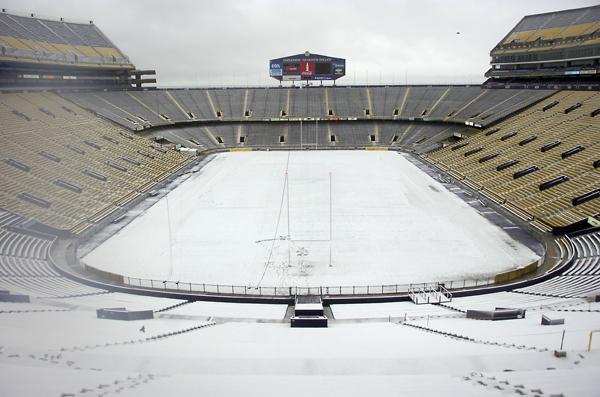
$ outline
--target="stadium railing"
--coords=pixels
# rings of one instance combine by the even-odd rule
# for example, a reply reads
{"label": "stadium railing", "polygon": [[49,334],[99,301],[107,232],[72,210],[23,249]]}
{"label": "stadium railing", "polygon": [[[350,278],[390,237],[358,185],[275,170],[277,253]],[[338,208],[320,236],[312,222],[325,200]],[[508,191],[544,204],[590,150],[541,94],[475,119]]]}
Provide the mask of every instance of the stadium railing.
{"label": "stadium railing", "polygon": [[449,290],[482,287],[494,284],[494,276],[488,278],[456,280],[422,283],[374,285],[342,286],[283,287],[263,286],[248,286],[220,284],[214,284],[168,281],[127,277],[123,277],[124,285],[140,288],[160,289],[171,291],[222,295],[265,296],[325,295],[330,296],[362,296],[403,294],[408,293],[410,289],[417,287],[426,288],[435,287],[441,285]]}

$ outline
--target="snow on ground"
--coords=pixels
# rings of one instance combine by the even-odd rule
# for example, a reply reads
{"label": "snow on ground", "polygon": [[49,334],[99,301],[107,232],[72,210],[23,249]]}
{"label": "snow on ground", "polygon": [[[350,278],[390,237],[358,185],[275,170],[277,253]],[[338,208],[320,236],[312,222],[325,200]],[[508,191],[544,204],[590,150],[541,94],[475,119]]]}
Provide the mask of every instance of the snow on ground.
{"label": "snow on ground", "polygon": [[455,298],[450,302],[446,303],[446,305],[463,310],[493,310],[498,307],[509,308],[541,309],[545,307],[560,308],[569,308],[573,305],[578,305],[585,300],[577,298],[566,298],[550,297],[510,292],[499,292],[494,293]]}
{"label": "snow on ground", "polygon": [[[184,329],[203,324],[203,321],[197,321],[173,319],[165,320],[156,318],[151,320],[123,321],[102,319],[97,319],[95,311],[77,311],[64,312],[47,312],[0,314],[0,345],[9,350],[51,349],[57,352],[62,348],[69,349],[108,343],[136,340],[150,336]],[[140,330],[143,325],[144,331]]]}
{"label": "snow on ground", "polygon": [[456,314],[456,312],[451,311],[440,306],[434,305],[417,305],[412,302],[390,302],[388,303],[345,304],[339,304],[331,305],[331,309],[336,320],[348,319],[387,318],[399,318],[404,319],[405,315],[408,320],[413,316],[419,317],[429,315],[441,315]]}
{"label": "snow on ground", "polygon": [[[274,286],[308,286],[371,285],[424,282],[482,277],[532,262],[538,256],[482,217],[472,208],[397,153],[378,151],[252,152],[219,154],[201,170],[104,243],[83,258],[84,262],[100,269],[133,277],[204,283]],[[286,169],[289,181],[286,185]]]}
{"label": "snow on ground", "polygon": [[[202,390],[202,394],[214,397],[246,396],[253,397],[279,397],[283,395],[287,397],[323,396],[342,396],[346,397],[375,395],[380,396],[412,396],[416,395],[429,396],[443,395],[448,396],[481,397],[481,388],[474,386],[457,376],[437,375],[433,376],[413,375],[408,376],[400,375],[335,376],[304,376],[300,375],[274,376],[261,376],[181,375],[177,374],[172,377],[161,378],[154,382],[141,386],[137,391],[141,394],[129,393],[125,392],[122,396],[144,395],[162,396],[171,394],[176,389],[179,395],[193,396],[198,394],[198,390]],[[499,397],[503,395],[500,391],[486,393],[486,397]]]}
{"label": "snow on ground", "polygon": [[[127,382],[127,377],[138,379],[138,373],[134,370],[127,372],[114,372],[99,369],[81,368],[75,364],[67,367],[64,363],[54,364],[49,359],[41,360],[36,357],[18,357],[4,358],[0,355],[0,395],[4,396],[19,397],[46,396],[68,396],[85,395],[99,396],[103,392],[113,392],[121,386],[130,386],[131,382]],[[136,390],[128,390],[129,394]],[[114,385],[116,380],[118,384]]]}
{"label": "snow on ground", "polygon": [[[391,322],[330,321],[330,327],[325,329],[291,329],[288,323],[266,323],[259,321],[217,321],[216,325],[147,342],[138,342],[140,338],[181,330],[204,322],[167,316],[151,320],[128,322],[97,319],[93,310],[78,304],[72,312],[0,314],[0,395],[19,397],[39,395],[94,395],[161,396],[175,393],[182,396],[204,394],[214,396],[242,395],[255,396],[340,395],[349,396],[388,393],[460,396],[500,396],[522,384],[526,392],[539,387],[548,395],[564,392],[571,396],[592,396],[597,390],[597,374],[600,367],[600,350],[582,352],[579,345],[571,344],[572,330],[598,326],[596,313],[567,313],[567,359],[555,358],[552,353],[495,346],[454,339]],[[525,343],[522,336],[546,338],[545,332],[561,328],[537,326],[541,313],[537,312],[534,317],[508,322],[489,322],[452,318],[430,319],[430,325],[442,325],[483,335],[482,339],[503,340],[516,336],[513,342]],[[232,306],[226,309],[218,305],[198,302],[199,306],[185,305],[173,311],[190,306],[194,313],[215,312],[237,314]],[[237,305],[242,312],[268,314],[273,307],[260,308],[255,305]],[[417,306],[411,304],[415,315],[429,313],[432,305]],[[497,378],[479,384],[474,373]],[[115,296],[98,295],[99,303],[111,303]],[[395,306],[380,306],[381,313]],[[399,311],[408,305],[396,304]],[[141,325],[145,326],[146,333],[140,332]],[[506,387],[503,392],[494,386]]]}
{"label": "snow on ground", "polygon": [[551,359],[551,353],[528,352],[455,340],[393,323],[336,324],[326,329],[291,329],[288,324],[282,324],[227,322],[153,343],[113,346],[81,352],[76,351],[68,354],[72,359],[83,364],[87,361],[97,366],[125,371],[145,361],[145,371],[156,373],[186,373],[234,375],[356,375],[440,373],[460,376],[475,366],[481,370],[500,371],[507,368],[524,370],[532,362]]}
{"label": "snow on ground", "polygon": [[496,378],[495,381],[484,380],[491,388],[498,384],[506,389],[515,391],[519,389],[525,392],[531,392],[532,395],[562,395],[566,396],[593,397],[597,397],[600,384],[598,377],[599,374],[598,367],[590,368],[578,368],[558,370],[550,369],[546,369],[517,372],[509,372],[486,374],[483,376]]}
{"label": "snow on ground", "polygon": [[[107,294],[70,297],[67,301],[69,307],[86,308],[90,308],[95,310],[100,308],[117,307],[124,307],[129,310],[158,310],[181,303],[185,302],[185,300],[174,299],[158,297],[112,292]],[[65,300],[60,300],[49,298],[37,300],[45,303],[56,305],[65,305]]]}
{"label": "snow on ground", "polygon": [[244,319],[244,318],[255,319],[263,319],[280,320],[284,318],[288,305],[233,303],[202,301],[197,301],[176,308],[168,311],[168,315],[202,316]]}
{"label": "snow on ground", "polygon": [[580,303],[572,305],[564,309],[575,310],[591,310],[600,311],[600,302],[590,302],[582,299],[581,298]]}
{"label": "snow on ground", "polygon": [[[421,319],[411,322],[437,330],[455,333],[469,337],[487,341],[523,345],[530,347],[553,349],[559,350],[562,337],[563,329],[565,333],[563,349],[583,351],[587,350],[590,330],[600,329],[600,313],[596,312],[586,313],[544,310],[533,312],[527,312],[524,319],[496,321],[477,320],[464,318],[439,318]],[[553,318],[563,318],[566,322],[562,325],[541,325],[541,318],[543,314]]]}
{"label": "snow on ground", "polygon": [[60,310],[66,310],[61,307],[56,307],[52,305],[47,304],[38,300],[35,300],[30,303],[0,302],[0,313],[16,312],[37,311]]}

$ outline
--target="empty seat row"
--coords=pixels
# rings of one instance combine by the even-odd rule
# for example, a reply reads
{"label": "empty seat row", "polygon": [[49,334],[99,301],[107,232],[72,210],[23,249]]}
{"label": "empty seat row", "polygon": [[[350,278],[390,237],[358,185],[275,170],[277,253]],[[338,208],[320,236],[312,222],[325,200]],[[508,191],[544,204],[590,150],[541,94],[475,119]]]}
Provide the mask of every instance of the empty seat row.
{"label": "empty seat row", "polygon": [[283,88],[255,88],[164,90],[132,92],[75,92],[62,94],[65,98],[129,128],[136,129],[141,126],[168,124],[193,120],[202,121],[228,120],[233,121],[260,120],[287,117],[296,117],[329,119],[350,118],[375,118],[407,120],[417,119],[461,123],[467,121],[484,125],[504,117],[551,94],[552,90],[489,90],[474,86],[387,86],[383,87],[312,87],[303,89]]}
{"label": "empty seat row", "polygon": [[600,290],[600,275],[565,275],[553,278],[550,280],[531,286],[515,290],[517,292],[536,295],[568,298],[581,297],[585,297]]}
{"label": "empty seat row", "polygon": [[600,232],[595,232],[571,238],[577,253],[578,258],[589,257],[596,257],[600,256]]}
{"label": "empty seat row", "polygon": [[79,62],[86,63],[95,63],[100,65],[116,63],[126,65],[130,64],[129,60],[117,49],[95,25],[69,22],[62,20],[52,20],[9,14],[3,11],[0,15],[0,44],[3,48],[5,54],[25,59],[33,58],[38,61],[45,58],[54,62],[75,63]]}
{"label": "empty seat row", "polygon": [[29,295],[36,298],[43,298],[52,297],[56,298],[77,296],[102,293],[105,291],[75,282],[63,277],[26,277],[0,276],[0,289],[4,290],[8,290],[15,293],[21,293]]}
{"label": "empty seat row", "polygon": [[425,158],[449,171],[453,175],[500,202],[518,208],[524,214],[529,214],[528,220],[535,219],[550,228],[569,225],[600,213],[600,200],[594,192],[599,188],[600,172],[597,161],[600,157],[600,142],[597,137],[600,132],[600,118],[593,115],[594,109],[600,108],[600,94],[596,92],[572,91],[562,91],[519,113],[499,123],[457,143],[427,154]]}
{"label": "empty seat row", "polygon": [[101,119],[59,96],[49,92],[0,94],[0,117],[7,122],[0,134],[0,178],[2,207],[26,218],[31,218],[57,229],[75,231],[82,230],[138,196],[166,177],[190,162],[194,158],[172,150],[165,150],[158,145]]}
{"label": "empty seat row", "polygon": [[58,277],[61,275],[49,265],[45,260],[4,256],[0,256],[0,276],[23,277]]}

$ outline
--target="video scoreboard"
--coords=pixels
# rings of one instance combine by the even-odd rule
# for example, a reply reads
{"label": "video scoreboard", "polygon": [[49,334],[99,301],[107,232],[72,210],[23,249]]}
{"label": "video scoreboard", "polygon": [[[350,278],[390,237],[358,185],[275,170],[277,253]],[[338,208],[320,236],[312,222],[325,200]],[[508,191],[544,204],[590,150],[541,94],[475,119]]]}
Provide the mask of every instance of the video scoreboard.
{"label": "video scoreboard", "polygon": [[335,80],[345,75],[345,59],[337,58],[305,52],[305,53],[282,58],[272,59],[269,64],[269,76],[281,81],[308,80]]}

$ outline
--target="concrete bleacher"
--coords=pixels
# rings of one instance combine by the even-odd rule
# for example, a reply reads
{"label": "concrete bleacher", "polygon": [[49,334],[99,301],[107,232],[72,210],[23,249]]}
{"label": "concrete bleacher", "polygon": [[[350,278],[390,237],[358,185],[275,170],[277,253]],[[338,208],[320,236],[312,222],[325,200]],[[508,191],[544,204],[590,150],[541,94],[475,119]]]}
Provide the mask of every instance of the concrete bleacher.
{"label": "concrete bleacher", "polygon": [[338,86],[333,87],[283,88],[241,88],[162,90],[127,92],[122,91],[106,92],[74,92],[61,94],[68,99],[82,106],[129,128],[136,129],[141,126],[165,125],[193,120],[206,121],[251,121],[286,117],[295,118],[346,118],[400,120],[409,120],[419,119],[462,124],[467,121],[484,126],[499,120],[552,94],[553,90],[497,90],[483,89],[478,86],[398,86],[350,87]]}
{"label": "concrete bleacher", "polygon": [[57,297],[76,296],[101,293],[105,291],[75,282],[62,276],[49,262],[49,250],[53,240],[52,236],[44,237],[14,231],[11,227],[24,221],[24,219],[8,211],[0,209],[0,290],[7,290],[13,293],[29,295],[36,297]]}
{"label": "concrete bleacher", "polygon": [[443,100],[443,96],[451,87],[439,86],[433,86],[429,87],[425,86],[421,87],[416,87],[411,87],[408,95],[404,101],[402,108],[400,111],[400,117],[407,119],[413,117],[417,117],[426,118],[431,110],[435,107],[437,103]]}
{"label": "concrete bleacher", "polygon": [[0,285],[4,288],[16,293],[29,295],[35,298],[45,298],[49,297],[62,298],[74,296],[83,296],[93,294],[105,293],[105,291],[92,287],[87,286],[68,279],[64,277],[52,277],[46,276],[42,277],[22,276],[0,276]]}
{"label": "concrete bleacher", "polygon": [[[66,99],[81,107],[89,110],[96,114],[128,128],[134,130],[145,128],[153,125],[151,121],[146,119],[140,114],[133,113],[118,106],[107,99],[98,92],[92,92],[87,95],[79,95],[72,93],[67,92],[60,94]],[[126,106],[130,110],[135,110],[130,106]]]}
{"label": "concrete bleacher", "polygon": [[24,259],[43,260],[47,258],[49,249],[51,242],[48,238],[44,238],[17,232],[10,228],[13,226],[20,223],[24,220],[17,215],[4,210],[0,209],[0,256]]}
{"label": "concrete bleacher", "polygon": [[193,90],[170,90],[169,93],[173,99],[183,108],[185,112],[193,114],[194,118],[200,120],[212,120],[216,118],[215,110],[211,109],[210,102],[207,97],[207,91]]}
{"label": "concrete bleacher", "polygon": [[572,240],[576,248],[579,258],[591,258],[600,257],[600,232],[592,233],[591,234],[583,235]]}
{"label": "concrete bleacher", "polygon": [[16,233],[6,230],[0,230],[0,255],[6,255],[18,257],[37,258],[46,258],[50,243],[48,240],[33,237]]}
{"label": "concrete bleacher", "polygon": [[600,290],[600,276],[596,275],[590,275],[586,276],[558,276],[542,284],[522,289],[517,291],[525,293],[546,296],[556,296],[568,298],[573,297],[585,297]]}
{"label": "concrete bleacher", "polygon": [[298,90],[289,91],[294,94],[290,96],[289,110],[288,115],[291,117],[304,117],[304,115],[311,115],[311,117],[326,117],[328,113],[328,109],[326,109],[325,90],[315,89],[302,89]]}
{"label": "concrete bleacher", "polygon": [[[215,117],[222,119],[229,118],[236,119],[240,119],[244,117],[244,100],[246,93],[244,89],[232,89],[224,90],[214,89],[207,92],[208,97],[210,97],[215,111],[214,110]],[[222,116],[216,116],[217,112]]]}
{"label": "concrete bleacher", "polygon": [[148,124],[160,124],[165,121],[156,111],[160,111],[160,106],[156,104],[156,96],[148,97],[145,98],[147,103],[144,102],[135,95],[129,92],[113,91],[109,91],[105,92],[98,92],[93,94],[108,104],[113,105],[114,108],[141,122],[148,122]]}
{"label": "concrete bleacher", "polygon": [[377,87],[370,88],[370,94],[372,106],[372,115],[379,117],[387,117],[394,116],[402,101],[410,87],[391,86],[384,89]]}
{"label": "concrete bleacher", "polygon": [[593,232],[595,233],[586,234],[571,238],[575,249],[575,259],[573,265],[559,276],[551,279],[542,283],[516,290],[517,292],[534,295],[569,298],[578,297],[585,297],[593,293],[600,292],[600,232]]}
{"label": "concrete bleacher", "polygon": [[488,90],[474,100],[457,110],[449,119],[461,119],[485,126],[490,124],[524,108],[548,96],[554,92],[550,90],[509,90],[498,89],[494,90]]}
{"label": "concrete bleacher", "polygon": [[[395,122],[379,121],[374,122],[360,121],[327,123],[319,122],[317,135],[317,122],[303,122],[301,135],[299,123],[278,122],[274,123],[232,123],[225,125],[193,126],[161,129],[150,134],[150,136],[160,137],[177,144],[202,150],[220,148],[248,147],[253,148],[276,147],[299,147],[302,142],[302,147],[329,147],[334,148],[376,146],[388,146],[421,152],[429,148],[437,147],[440,141],[450,138],[455,133],[470,133],[466,127],[450,124],[400,121]],[[369,140],[372,133],[375,137],[375,141]],[[218,142],[219,137],[223,143]]]}
{"label": "concrete bleacher", "polygon": [[474,103],[490,92],[487,90],[477,90],[470,87],[453,86],[443,93],[444,97],[440,100],[438,102],[436,106],[429,109],[427,114],[427,118],[442,121],[447,119],[451,120],[455,117],[459,116],[458,112],[470,103]]}
{"label": "concrete bleacher", "polygon": [[[148,121],[168,122],[171,120],[184,120],[188,118],[188,116],[174,100],[173,98],[169,96],[167,91],[154,90],[152,91],[132,91],[127,93],[134,101],[139,103],[138,113],[143,115]],[[111,98],[107,100],[111,103]],[[114,99],[114,93],[112,93]]]}
{"label": "concrete bleacher", "polygon": [[[598,188],[599,170],[592,165],[600,156],[600,148],[597,137],[600,119],[591,116],[592,112],[600,107],[600,96],[597,92],[562,91],[542,101],[521,113],[456,144],[432,153],[427,158],[445,168],[474,188],[488,193],[497,201],[514,206],[521,210],[524,217],[532,217],[550,227],[566,226],[600,213],[600,201],[596,198],[575,206],[571,200]],[[569,178],[565,182],[544,190],[540,188],[541,184],[563,175]],[[567,151],[582,145],[583,150],[566,156]],[[556,143],[555,147],[547,146]]]}
{"label": "concrete bleacher", "polygon": [[364,111],[369,107],[367,91],[364,87],[339,87],[335,88],[327,88],[328,108],[332,109],[334,116],[341,117],[364,117],[365,115]]}
{"label": "concrete bleacher", "polygon": [[2,254],[0,257],[0,276],[5,277],[57,277],[61,275],[55,271],[55,270],[47,266],[46,260],[25,258],[15,256],[11,256],[7,254]]}
{"label": "concrete bleacher", "polygon": [[[458,129],[452,124],[463,124],[467,121],[479,125],[491,123],[551,94],[550,90],[484,90],[477,86],[387,86],[379,87],[248,88],[198,89],[171,90],[94,92],[72,92],[60,94],[83,107],[133,130],[151,127],[196,122],[225,121],[239,123],[225,126],[205,125],[201,127],[180,126],[151,134],[181,145],[201,149],[223,147],[279,145],[300,145],[300,127],[292,123],[273,126],[264,123],[258,126],[244,122],[272,120],[305,118],[302,142],[339,147],[373,145],[391,145],[421,152],[438,147],[440,142],[449,138],[456,132],[469,134],[467,128]],[[396,127],[387,124],[357,125],[322,123],[317,138],[316,129],[307,119],[325,119],[387,120],[408,121],[417,119],[429,122],[448,123],[448,128],[442,128],[437,124],[419,126],[399,123]],[[373,142],[370,135],[376,136]]]}
{"label": "concrete bleacher", "polygon": [[0,182],[3,188],[0,194],[5,209],[60,230],[79,232],[120,206],[130,201],[190,161],[190,157],[171,150],[157,150],[158,145],[147,140],[137,137],[123,129],[108,123],[55,94],[49,93],[0,94],[0,113],[5,127],[0,134],[2,149],[0,153]]}

